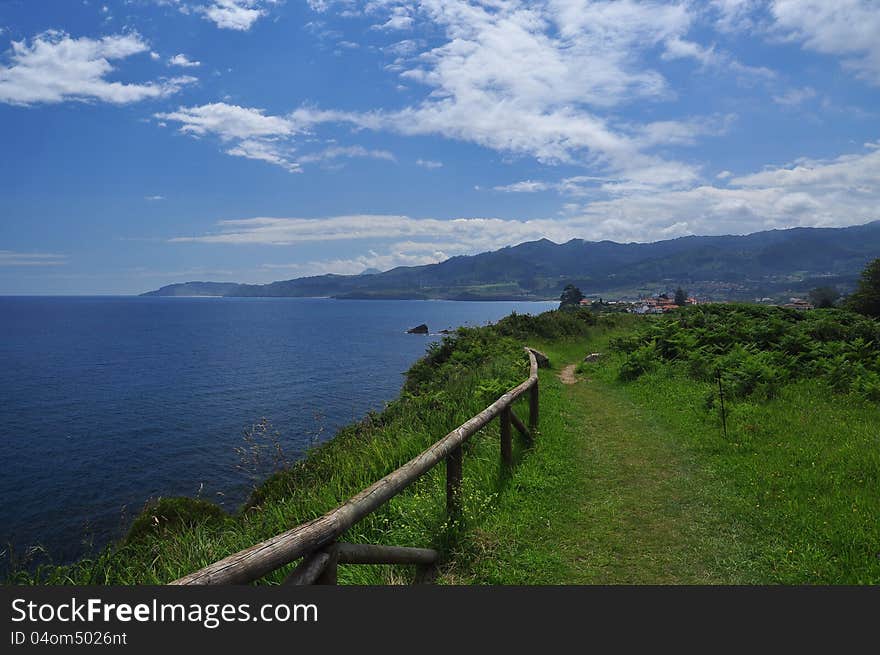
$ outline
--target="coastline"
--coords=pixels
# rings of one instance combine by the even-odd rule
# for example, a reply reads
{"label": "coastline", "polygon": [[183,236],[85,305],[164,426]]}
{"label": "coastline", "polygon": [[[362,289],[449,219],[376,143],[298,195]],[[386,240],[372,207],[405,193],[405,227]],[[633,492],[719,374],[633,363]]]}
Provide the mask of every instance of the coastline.
{"label": "coastline", "polygon": [[[436,343],[407,371],[403,391],[380,412],[371,412],[340,429],[332,438],[311,448],[304,459],[293,462],[255,484],[248,500],[235,513],[226,513],[211,502],[187,497],[163,498],[147,506],[133,522],[126,537],[68,565],[43,564],[29,570],[17,568],[6,582],[24,584],[163,584],[327,512],[404,463],[493,402],[499,394],[521,382],[528,375],[528,361],[521,346],[535,334],[539,335],[556,319],[545,320],[549,312],[542,315],[513,314],[489,326],[459,328],[452,336]],[[474,461],[468,464],[461,524],[447,525],[442,505],[445,484],[442,470],[433,469],[405,492],[354,528],[349,538],[364,543],[380,543],[391,534],[390,542],[448,551],[459,534],[479,523],[492,506],[492,491],[507,478],[497,459],[497,439],[475,439],[467,447]],[[352,567],[345,581],[356,584],[387,584],[400,570],[393,567]],[[563,334],[582,332],[589,325],[581,319],[564,316]],[[269,584],[282,581],[285,569],[265,579]]]}

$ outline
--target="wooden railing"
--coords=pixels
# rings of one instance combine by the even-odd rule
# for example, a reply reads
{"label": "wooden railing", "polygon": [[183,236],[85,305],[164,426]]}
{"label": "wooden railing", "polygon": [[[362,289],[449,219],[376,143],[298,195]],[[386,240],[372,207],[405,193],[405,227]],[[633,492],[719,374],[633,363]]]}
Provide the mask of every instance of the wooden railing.
{"label": "wooden railing", "polygon": [[[171,583],[177,585],[243,584],[252,582],[298,559],[303,558],[286,580],[284,584],[336,584],[337,564],[416,564],[423,574],[437,562],[439,554],[433,549],[340,543],[336,540],[359,521],[377,509],[443,460],[446,464],[446,491],[447,513],[451,516],[459,515],[462,472],[462,444],[496,417],[500,417],[501,457],[505,465],[512,466],[511,426],[515,427],[530,443],[537,429],[539,413],[538,364],[534,351],[527,348],[530,364],[530,374],[526,380],[408,462],[326,514],[223,559]],[[512,403],[529,391],[529,428],[513,412]]]}

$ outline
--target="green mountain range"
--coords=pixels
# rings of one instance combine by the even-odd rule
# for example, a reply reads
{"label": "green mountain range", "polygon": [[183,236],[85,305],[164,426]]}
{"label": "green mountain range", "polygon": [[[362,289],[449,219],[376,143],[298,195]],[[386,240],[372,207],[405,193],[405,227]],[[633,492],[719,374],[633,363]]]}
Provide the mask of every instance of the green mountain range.
{"label": "green mountain range", "polygon": [[457,256],[436,264],[396,268],[383,272],[366,271],[360,275],[320,275],[257,285],[223,282],[189,282],[169,285],[142,295],[172,296],[291,297],[328,296],[339,298],[382,299],[528,300],[557,299],[565,285],[574,284],[589,296],[632,298],[683,287],[693,294],[716,300],[748,300],[765,297],[776,298],[803,293],[816,286],[834,286],[844,293],[852,289],[865,263],[880,256],[880,220],[868,224],[843,228],[799,228],[765,231],[742,236],[692,236],[649,243],[590,242],[577,238],[562,244],[543,239],[472,256]]}

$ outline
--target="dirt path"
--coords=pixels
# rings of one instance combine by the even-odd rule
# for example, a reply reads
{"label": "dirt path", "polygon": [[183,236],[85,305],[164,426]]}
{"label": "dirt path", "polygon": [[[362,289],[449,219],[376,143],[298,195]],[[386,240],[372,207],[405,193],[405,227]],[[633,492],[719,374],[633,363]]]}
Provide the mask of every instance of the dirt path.
{"label": "dirt path", "polygon": [[560,372],[559,377],[562,382],[567,385],[571,385],[576,383],[577,381],[575,374],[576,364],[571,364],[564,367]]}
{"label": "dirt path", "polygon": [[[517,466],[516,481],[528,491],[503,493],[498,508],[472,537],[467,563],[448,574],[448,581],[500,584],[690,584],[737,583],[748,579],[743,538],[716,505],[716,486],[693,455],[682,449],[677,429],[659,420],[657,409],[642,405],[612,386],[597,380],[590,384],[575,384],[575,364],[568,364],[556,375],[543,375],[541,391],[541,433],[535,450]],[[550,352],[557,361],[572,361],[573,352]]]}

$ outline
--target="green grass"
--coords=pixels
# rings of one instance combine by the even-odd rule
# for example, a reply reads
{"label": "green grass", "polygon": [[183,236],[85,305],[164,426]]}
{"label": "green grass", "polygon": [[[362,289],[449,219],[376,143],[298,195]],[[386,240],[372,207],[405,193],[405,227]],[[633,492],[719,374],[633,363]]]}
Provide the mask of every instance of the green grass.
{"label": "green grass", "polygon": [[880,407],[853,394],[835,395],[820,381],[800,381],[783,387],[775,398],[763,403],[734,403],[729,406],[728,435],[725,439],[717,412],[708,413],[704,407],[705,394],[712,392],[710,384],[697,384],[674,371],[651,374],[630,385],[621,392],[638,406],[663,406],[663,422],[681,433],[681,446],[702,461],[715,478],[724,481],[725,493],[718,498],[717,512],[731,523],[750,526],[752,534],[749,558],[754,571],[753,582],[797,584],[880,584],[880,479]]}
{"label": "green grass", "polygon": [[511,489],[500,498],[497,511],[464,539],[451,565],[443,572],[445,582],[502,584],[731,583],[747,580],[748,559],[739,530],[719,519],[713,511],[720,483],[699,469],[699,463],[682,450],[674,432],[656,425],[653,414],[593,381],[564,386],[557,377],[562,366],[604,346],[602,337],[593,341],[546,345],[555,369],[541,373],[542,415],[541,433],[533,452],[518,466]]}
{"label": "green grass", "polygon": [[625,354],[606,354],[599,363],[579,366],[580,382],[566,387],[555,378],[562,364],[579,361],[585,352],[607,351],[607,334],[592,339],[546,345],[557,369],[542,373],[542,433],[535,449],[517,468],[514,485],[499,497],[498,509],[464,539],[442,579],[451,583],[532,584],[697,583],[870,584],[880,583],[880,430],[880,407],[855,393],[835,393],[821,380],[799,380],[783,385],[770,400],[747,399],[728,403],[727,436],[723,434],[717,403],[706,403],[715,391],[713,383],[694,381],[680,365],[663,365],[629,383],[619,379]]}

